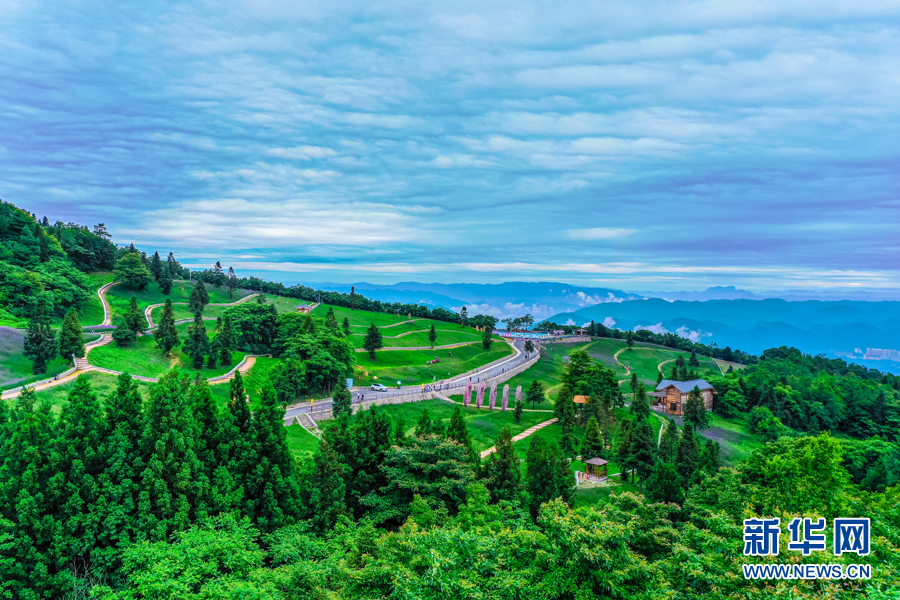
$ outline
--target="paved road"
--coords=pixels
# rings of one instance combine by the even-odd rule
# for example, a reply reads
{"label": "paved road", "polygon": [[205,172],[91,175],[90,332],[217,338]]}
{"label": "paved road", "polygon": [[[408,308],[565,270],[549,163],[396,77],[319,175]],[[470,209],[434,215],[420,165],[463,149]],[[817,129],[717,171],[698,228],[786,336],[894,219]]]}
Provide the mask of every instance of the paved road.
{"label": "paved road", "polygon": [[[527,361],[533,354],[526,354],[524,350],[524,340],[516,340],[512,343],[516,354],[490,363],[483,368],[476,374],[454,377],[437,382],[435,389],[446,395],[461,393],[470,378],[474,384],[482,380],[494,377]],[[414,386],[405,386],[399,389],[391,388],[386,392],[376,392],[368,388],[355,387],[351,389],[354,403],[358,403],[358,393],[364,394],[366,402],[377,399],[400,397],[420,392],[422,388],[421,384]],[[321,400],[313,402],[312,408],[308,402],[302,403],[288,407],[285,414],[285,419],[304,413],[310,413],[313,409],[317,412],[331,408],[331,400]]]}

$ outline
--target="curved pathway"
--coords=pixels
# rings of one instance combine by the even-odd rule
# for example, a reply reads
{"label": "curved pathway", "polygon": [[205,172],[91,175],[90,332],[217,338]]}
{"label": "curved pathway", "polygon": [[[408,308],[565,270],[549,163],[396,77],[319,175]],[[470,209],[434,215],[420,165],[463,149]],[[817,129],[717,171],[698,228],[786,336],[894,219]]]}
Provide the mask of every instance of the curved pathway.
{"label": "curved pathway", "polygon": [[[158,303],[147,307],[144,312],[149,328],[154,328],[155,326],[152,319],[152,311],[156,308],[165,306],[165,303]],[[214,303],[208,304],[205,306],[234,306],[245,302],[251,298],[259,295],[259,293],[255,292],[244,297],[232,303]],[[189,302],[176,302],[172,305],[189,305]],[[215,318],[207,317],[203,320],[215,320]],[[185,322],[192,321],[192,318],[187,320],[181,320],[181,322]]]}
{"label": "curved pathway", "polygon": [[[558,421],[557,417],[546,421],[538,424],[527,429],[523,432],[511,438],[513,443],[514,443],[528,437],[537,431]],[[496,447],[493,446],[485,450],[480,453],[480,457],[483,459],[496,451]]]}
{"label": "curved pathway", "polygon": [[[481,340],[473,340],[473,341],[437,346],[401,347],[386,347],[376,350],[376,352],[390,351],[415,350],[415,351],[422,350],[429,350],[450,349],[468,345],[481,343]],[[368,352],[363,348],[361,349],[355,349],[354,352]]]}
{"label": "curved pathway", "polygon": [[[423,318],[415,318],[395,323],[381,326],[376,326],[380,329],[395,327],[403,324],[423,320],[428,320]],[[367,328],[370,326],[362,325],[351,325],[351,327],[356,327]]]}
{"label": "curved pathway", "polygon": [[676,362],[677,359],[670,359],[659,363],[658,368],[659,372],[664,374],[663,368],[663,365],[673,362]]}
{"label": "curved pathway", "polygon": [[98,296],[99,296],[104,313],[104,318],[102,324],[92,325],[86,325],[81,327],[84,329],[94,327],[103,327],[111,325],[111,320],[112,316],[110,307],[105,297],[105,293],[109,288],[118,284],[118,281],[114,281],[100,287],[97,291]]}
{"label": "curved pathway", "polygon": [[[402,337],[416,333],[426,333],[430,331],[430,329],[424,329],[422,330],[415,330],[399,334],[395,336],[381,336],[384,338],[390,339],[394,339]],[[459,330],[454,330],[436,329],[435,332],[442,332],[459,333]],[[352,333],[349,335],[358,336],[364,336],[368,334],[363,333]],[[479,339],[474,341],[481,341],[479,337]]]}

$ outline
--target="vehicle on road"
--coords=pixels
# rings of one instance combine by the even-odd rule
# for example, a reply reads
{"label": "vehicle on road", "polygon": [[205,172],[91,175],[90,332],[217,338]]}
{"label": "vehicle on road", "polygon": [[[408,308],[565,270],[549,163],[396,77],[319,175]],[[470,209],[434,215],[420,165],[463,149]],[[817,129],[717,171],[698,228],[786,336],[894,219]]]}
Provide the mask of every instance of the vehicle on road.
{"label": "vehicle on road", "polygon": [[376,384],[372,384],[371,389],[374,391],[383,392],[387,392],[388,388],[384,385],[379,383],[374,383]]}

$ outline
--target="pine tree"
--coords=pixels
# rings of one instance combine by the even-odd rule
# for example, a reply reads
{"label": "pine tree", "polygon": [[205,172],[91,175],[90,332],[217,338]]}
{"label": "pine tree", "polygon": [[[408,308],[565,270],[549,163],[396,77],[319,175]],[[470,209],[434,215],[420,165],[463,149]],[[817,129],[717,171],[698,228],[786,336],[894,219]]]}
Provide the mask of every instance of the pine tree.
{"label": "pine tree", "polygon": [[645,388],[643,384],[639,383],[637,386],[637,390],[633,397],[631,405],[631,413],[635,416],[638,421],[642,421],[650,416],[650,408],[647,397]]}
{"label": "pine tree", "polygon": [[563,405],[560,410],[560,422],[562,433],[560,440],[560,446],[563,456],[570,457],[576,454],[577,441],[576,432],[576,418],[574,404],[571,400],[563,399]]}
{"label": "pine tree", "polygon": [[202,486],[201,465],[195,453],[195,441],[196,426],[185,388],[173,369],[151,387],[150,399],[146,407],[142,446],[146,466],[140,476],[140,486],[137,530],[149,541],[165,541],[172,533],[186,530],[195,518],[206,514],[206,509],[202,502],[205,492]]}
{"label": "pine tree", "polygon": [[688,364],[692,367],[699,367],[700,365],[699,361],[696,355],[696,351],[692,350],[690,359]]}
{"label": "pine tree", "polygon": [[171,264],[169,261],[161,265],[160,269],[160,273],[157,280],[160,291],[167,296],[170,294],[173,284],[174,277]]}
{"label": "pine tree", "polygon": [[681,484],[681,478],[675,465],[668,462],[659,462],[654,467],[653,471],[646,481],[647,489],[647,499],[654,503],[671,503],[682,504],[684,500],[684,491]]}
{"label": "pine tree", "polygon": [[529,507],[532,517],[536,518],[541,504],[557,498],[561,498],[571,505],[574,499],[574,477],[570,471],[568,461],[561,453],[558,448],[547,443],[542,436],[532,436],[530,445],[526,457],[526,489],[529,495]]}
{"label": "pine tree", "polygon": [[201,314],[208,303],[209,305],[209,297],[204,284],[202,280],[198,280],[197,283],[192,290],[189,299],[189,309],[196,314]]}
{"label": "pine tree", "polygon": [[342,328],[345,334],[349,336],[350,334],[350,323],[348,317],[344,317],[342,324]]}
{"label": "pine tree", "polygon": [[136,335],[138,335],[143,333],[146,327],[146,321],[138,306],[136,297],[132,296],[129,304],[129,308],[125,315],[124,319],[125,327]]}
{"label": "pine tree", "polygon": [[216,287],[220,287],[225,281],[226,277],[222,267],[220,261],[216,261],[216,262],[212,270],[212,275],[213,283]]}
{"label": "pine tree", "polygon": [[688,423],[685,423],[678,448],[676,458],[676,466],[680,476],[684,485],[688,485],[697,469],[699,460],[699,454],[692,426]]}
{"label": "pine tree", "polygon": [[196,420],[197,428],[197,442],[196,453],[203,466],[203,472],[211,477],[218,465],[216,454],[218,448],[220,431],[219,410],[206,380],[201,378],[198,373],[191,388],[188,400]]}
{"label": "pine tree", "polygon": [[708,417],[699,387],[695,386],[689,395],[684,407],[684,414],[683,416],[685,423],[689,423],[699,430],[703,429],[708,427]]}
{"label": "pine tree", "polygon": [[518,457],[514,448],[509,427],[504,427],[495,445],[495,452],[491,454],[484,470],[487,479],[486,486],[490,492],[492,502],[505,501],[513,502],[517,501],[522,490],[522,481]]}
{"label": "pine tree", "polygon": [[334,419],[349,418],[352,414],[352,395],[343,379],[338,379],[337,383],[332,394],[332,414]]}
{"label": "pine tree", "polygon": [[191,357],[193,368],[198,369],[203,368],[204,359],[209,351],[209,342],[207,332],[200,313],[195,313],[194,321],[189,327],[188,336],[183,345],[183,351]]}
{"label": "pine tree", "polygon": [[259,462],[255,469],[255,512],[252,518],[255,524],[262,532],[271,532],[278,528],[292,524],[299,513],[299,487],[296,479],[292,455],[287,443],[287,430],[284,426],[284,411],[279,402],[274,387],[268,381],[261,390],[259,408],[253,416],[253,422],[258,448]]}
{"label": "pine tree", "polygon": [[155,251],[151,259],[149,270],[155,279],[158,283],[163,272],[163,264],[160,257],[158,251]]}
{"label": "pine tree", "polygon": [[435,342],[437,339],[437,334],[435,329],[435,325],[432,323],[430,327],[429,335],[429,339],[432,350],[434,347]]}
{"label": "pine tree", "polygon": [[177,332],[175,327],[174,312],[171,300],[167,299],[162,312],[159,323],[154,331],[154,336],[157,348],[161,349],[166,356],[170,355],[172,349],[178,343]]}
{"label": "pine tree", "polygon": [[227,286],[229,290],[229,299],[233,298],[233,293],[238,287],[239,283],[234,270],[231,265],[228,270],[227,277]]}
{"label": "pine tree", "polygon": [[645,420],[638,421],[634,429],[630,454],[632,463],[633,473],[636,473],[640,478],[640,489],[643,494],[643,482],[651,473],[656,461],[656,443],[652,426]]}
{"label": "pine tree", "polygon": [[680,441],[678,429],[672,421],[667,421],[661,437],[659,447],[659,457],[662,462],[675,463],[677,456],[678,449]]}
{"label": "pine tree", "polygon": [[493,340],[492,339],[492,327],[485,327],[484,333],[482,339],[482,345],[485,350],[490,350],[491,345]]}
{"label": "pine tree", "polygon": [[424,408],[415,427],[415,434],[417,437],[426,436],[433,434],[434,430],[429,410]]}
{"label": "pine tree", "polygon": [[406,445],[408,441],[406,434],[406,425],[405,421],[402,416],[398,416],[398,418],[395,424],[394,433],[394,443],[399,446],[402,447]]}
{"label": "pine tree", "polygon": [[623,481],[627,481],[628,477],[628,471],[632,469],[631,452],[633,436],[632,431],[633,422],[629,419],[623,419],[620,425],[616,447],[615,451],[617,460],[621,469],[621,476]]}
{"label": "pine tree", "polygon": [[605,450],[599,425],[595,417],[591,416],[588,421],[585,432],[585,438],[581,450],[582,462],[594,458],[605,458]]}
{"label": "pine tree", "polygon": [[467,307],[463,306],[459,313],[459,321],[462,326],[465,327],[468,325],[468,314]]}
{"label": "pine tree", "polygon": [[308,490],[307,515],[314,529],[321,533],[331,530],[341,516],[349,515],[349,510],[345,502],[345,493],[344,470],[330,444],[326,440],[321,440],[319,453],[315,456],[313,470],[306,484]]}
{"label": "pine tree", "polygon": [[85,348],[83,332],[79,323],[77,313],[74,309],[70,309],[65,316],[59,332],[59,340],[58,344],[60,356],[67,359],[71,358],[73,355],[80,358],[85,356]]}
{"label": "pine tree", "polygon": [[521,400],[515,400],[515,407],[514,414],[516,422],[519,423],[521,422],[521,418],[524,406],[524,402]]}
{"label": "pine tree", "polygon": [[629,349],[633,348],[634,342],[634,335],[632,331],[628,331],[626,335],[626,344]]}
{"label": "pine tree", "polygon": [[480,454],[475,450],[473,442],[469,433],[468,426],[462,415],[460,406],[456,406],[454,412],[451,416],[447,431],[447,437],[456,441],[462,445],[467,449],[470,459],[476,471],[480,465]]}
{"label": "pine tree", "polygon": [[375,351],[383,347],[382,339],[382,335],[379,329],[378,329],[373,322],[368,329],[364,344],[364,349],[368,352],[371,359],[375,360]]}
{"label": "pine tree", "polygon": [[32,373],[37,374],[46,373],[48,363],[57,352],[57,343],[50,328],[47,300],[42,297],[37,303],[34,315],[29,322],[29,326],[24,341],[24,355],[32,360]]}
{"label": "pine tree", "polygon": [[530,385],[526,394],[525,402],[531,402],[533,410],[536,406],[536,404],[542,402],[544,395],[543,385],[535,378]]}
{"label": "pine tree", "polygon": [[230,385],[230,401],[220,419],[219,446],[219,463],[225,469],[214,478],[214,486],[218,488],[222,505],[238,508],[244,516],[251,517],[255,512],[256,499],[253,495],[254,468],[259,464],[259,460],[252,421],[242,377],[239,371],[236,371]]}
{"label": "pine tree", "polygon": [[235,342],[233,332],[231,317],[226,315],[223,320],[221,332],[217,337],[220,349],[220,364],[227,366],[232,364],[232,358],[231,354],[235,347]]}

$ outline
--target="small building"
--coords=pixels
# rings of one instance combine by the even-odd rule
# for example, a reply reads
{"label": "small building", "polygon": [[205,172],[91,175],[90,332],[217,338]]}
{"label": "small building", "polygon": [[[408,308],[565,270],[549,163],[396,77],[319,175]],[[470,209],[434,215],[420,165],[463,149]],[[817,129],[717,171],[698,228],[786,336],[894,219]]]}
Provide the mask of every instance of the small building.
{"label": "small building", "polygon": [[656,405],[669,414],[682,415],[690,393],[695,387],[699,388],[706,410],[712,410],[716,391],[709,383],[702,379],[698,379],[687,381],[677,381],[664,379],[657,386],[654,392],[649,392],[647,395],[656,399]]}
{"label": "small building", "polygon": [[309,305],[304,302],[305,303],[301,303],[301,305],[295,306],[295,309],[299,312],[303,314],[309,314],[313,307]]}
{"label": "small building", "polygon": [[579,336],[583,336],[587,335],[587,329],[581,328],[579,328],[574,331],[575,335]]}
{"label": "small building", "polygon": [[589,399],[589,397],[584,395],[575,395],[573,399],[573,402],[577,404],[587,404]]}
{"label": "small building", "polygon": [[598,458],[593,458],[585,461],[587,475],[599,478],[603,478],[607,477],[607,465],[608,461]]}

